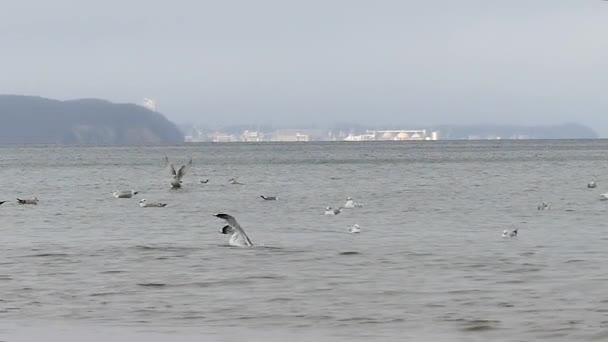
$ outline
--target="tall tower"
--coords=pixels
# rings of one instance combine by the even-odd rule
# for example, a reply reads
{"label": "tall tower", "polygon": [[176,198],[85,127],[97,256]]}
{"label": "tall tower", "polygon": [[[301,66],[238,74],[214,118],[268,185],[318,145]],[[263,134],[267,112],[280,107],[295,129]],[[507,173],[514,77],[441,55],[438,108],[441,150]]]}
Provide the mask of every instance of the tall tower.
{"label": "tall tower", "polygon": [[148,98],[144,98],[142,103],[143,107],[155,112],[157,111],[157,108],[156,101],[152,99]]}

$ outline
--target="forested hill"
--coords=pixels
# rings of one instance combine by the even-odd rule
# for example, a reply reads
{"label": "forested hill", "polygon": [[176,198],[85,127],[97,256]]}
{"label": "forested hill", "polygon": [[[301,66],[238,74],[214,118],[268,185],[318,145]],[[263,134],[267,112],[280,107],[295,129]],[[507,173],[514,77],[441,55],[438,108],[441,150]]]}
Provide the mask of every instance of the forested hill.
{"label": "forested hill", "polygon": [[0,95],[0,145],[13,144],[60,144],[64,145],[79,144],[119,145],[138,144],[174,144],[183,142],[183,135],[178,128],[163,115],[134,104],[118,104],[96,99],[88,99],[65,101],[59,101],[39,97],[12,95]]}

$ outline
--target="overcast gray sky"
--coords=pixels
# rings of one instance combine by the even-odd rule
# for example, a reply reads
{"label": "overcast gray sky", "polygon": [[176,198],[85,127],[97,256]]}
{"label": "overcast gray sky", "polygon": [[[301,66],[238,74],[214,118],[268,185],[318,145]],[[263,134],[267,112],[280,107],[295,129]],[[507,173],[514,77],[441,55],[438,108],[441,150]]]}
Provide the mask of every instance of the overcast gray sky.
{"label": "overcast gray sky", "polygon": [[0,14],[0,93],[37,95],[61,99],[93,97],[119,102],[140,102],[144,96],[157,99],[159,110],[176,122],[290,124],[349,122],[402,124],[479,123],[546,124],[570,121],[585,123],[608,137],[608,1],[594,0],[300,0],[145,1],[135,0],[21,0],[3,2]]}

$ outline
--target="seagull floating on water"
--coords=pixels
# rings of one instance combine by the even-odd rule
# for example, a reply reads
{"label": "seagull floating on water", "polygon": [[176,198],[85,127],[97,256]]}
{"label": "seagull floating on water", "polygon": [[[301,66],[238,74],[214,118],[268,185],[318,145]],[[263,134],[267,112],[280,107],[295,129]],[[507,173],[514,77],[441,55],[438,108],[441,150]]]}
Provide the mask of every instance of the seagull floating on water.
{"label": "seagull floating on water", "polygon": [[549,209],[549,206],[547,202],[544,202],[540,203],[537,207],[538,210],[542,210]]}
{"label": "seagull floating on water", "polygon": [[239,247],[252,247],[253,244],[242,228],[233,216],[226,214],[219,213],[221,214],[215,214],[214,216],[224,220],[228,225],[224,226],[220,232],[222,234],[230,234],[229,245]]}
{"label": "seagull floating on water", "polygon": [[596,182],[594,181],[592,181],[587,184],[587,188],[596,188],[597,186]]}
{"label": "seagull floating on water", "polygon": [[244,185],[244,183],[242,183],[238,182],[235,178],[231,178],[230,180],[229,178],[229,183],[233,185]]}
{"label": "seagull floating on water", "polygon": [[358,208],[362,208],[363,206],[363,204],[355,202],[354,202],[353,198],[349,197],[346,200],[346,202],[343,207],[345,209]]}
{"label": "seagull floating on water", "polygon": [[260,197],[265,200],[270,201],[275,201],[279,198],[275,196],[267,196],[261,195]]}
{"label": "seagull floating on water", "polygon": [[144,208],[147,207],[164,207],[168,205],[166,203],[154,202],[149,202],[145,199],[141,199],[139,203],[140,207]]}
{"label": "seagull floating on water", "polygon": [[165,155],[165,163],[170,173],[173,178],[171,181],[171,185],[173,189],[177,189],[181,188],[182,184],[182,179],[187,173],[191,167],[193,163],[192,158],[190,158],[189,163],[182,165],[176,172],[174,165],[170,162],[168,157]]}
{"label": "seagull floating on water", "polygon": [[31,199],[21,199],[17,198],[18,203],[24,205],[37,205],[39,201],[40,200],[36,197],[35,197]]}
{"label": "seagull floating on water", "polygon": [[324,215],[331,216],[337,215],[341,213],[341,208],[337,208],[327,207],[325,211]]}
{"label": "seagull floating on water", "polygon": [[357,224],[353,224],[355,225],[350,226],[348,231],[350,232],[348,233],[360,233],[361,231],[360,226]]}
{"label": "seagull floating on water", "polygon": [[517,236],[518,234],[518,229],[516,229],[511,231],[507,230],[504,230],[502,236],[504,238],[512,238]]}
{"label": "seagull floating on water", "polygon": [[136,195],[138,194],[138,192],[133,190],[128,190],[130,191],[114,191],[113,193],[113,197],[118,198],[131,198]]}
{"label": "seagull floating on water", "polygon": [[608,200],[608,193],[605,193],[600,195],[600,199],[601,201],[605,201]]}

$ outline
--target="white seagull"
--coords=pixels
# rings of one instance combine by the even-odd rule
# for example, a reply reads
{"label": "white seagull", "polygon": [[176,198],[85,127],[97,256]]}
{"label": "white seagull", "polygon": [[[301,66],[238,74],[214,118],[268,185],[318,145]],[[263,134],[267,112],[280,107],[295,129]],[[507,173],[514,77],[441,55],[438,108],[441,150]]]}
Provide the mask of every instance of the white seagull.
{"label": "white seagull", "polygon": [[600,199],[601,201],[605,201],[608,200],[608,193],[605,193],[600,195]]}
{"label": "white seagull", "polygon": [[516,229],[511,231],[507,230],[504,230],[502,236],[504,238],[512,238],[517,236],[518,234],[518,229]]}
{"label": "white seagull", "polygon": [[149,202],[145,199],[141,199],[139,203],[140,207],[144,208],[147,207],[164,207],[168,205],[166,203],[154,202]]}
{"label": "white seagull", "polygon": [[587,188],[596,188],[597,186],[596,182],[594,181],[592,181],[587,184]]}
{"label": "white seagull", "polygon": [[172,177],[171,184],[172,188],[177,189],[181,188],[182,184],[182,179],[187,173],[191,167],[193,163],[192,158],[190,158],[189,163],[182,165],[176,172],[174,165],[170,162],[168,157],[165,155],[165,163]]}
{"label": "white seagull", "polygon": [[353,224],[355,225],[350,226],[348,231],[350,232],[348,233],[360,233],[361,231],[360,226],[357,224]]}
{"label": "white seagull", "polygon": [[341,213],[341,208],[337,208],[327,207],[326,208],[324,215],[328,216],[332,216],[337,215]]}
{"label": "white seagull", "polygon": [[229,178],[229,183],[233,185],[244,185],[244,183],[242,183],[238,182],[235,178],[231,178],[230,180]]}
{"label": "white seagull", "polygon": [[242,228],[233,216],[226,214],[219,213],[221,214],[215,214],[214,216],[224,220],[228,225],[224,226],[220,232],[222,234],[230,234],[229,245],[237,247],[252,247],[253,244]]}
{"label": "white seagull", "polygon": [[537,207],[538,210],[542,210],[549,209],[549,204],[547,202],[544,202],[540,203]]}
{"label": "white seagull", "polygon": [[40,200],[36,197],[35,197],[31,199],[21,199],[17,198],[18,203],[24,205],[37,205],[39,201]]}
{"label": "white seagull", "polygon": [[118,198],[131,198],[136,195],[138,194],[138,192],[133,190],[128,190],[130,191],[114,191],[113,193],[113,197]]}
{"label": "white seagull", "polygon": [[363,204],[355,202],[354,202],[353,198],[349,197],[346,200],[346,202],[343,207],[345,209],[358,208],[362,208],[363,206]]}

